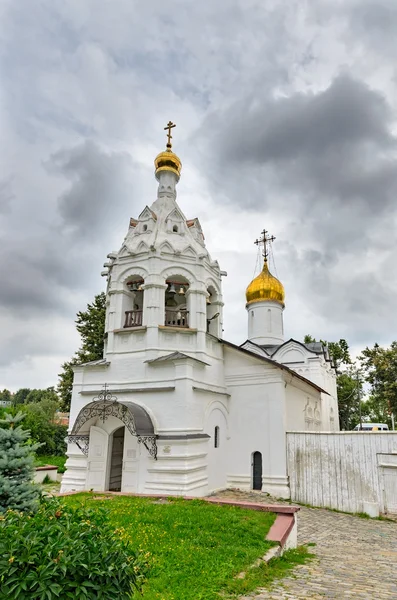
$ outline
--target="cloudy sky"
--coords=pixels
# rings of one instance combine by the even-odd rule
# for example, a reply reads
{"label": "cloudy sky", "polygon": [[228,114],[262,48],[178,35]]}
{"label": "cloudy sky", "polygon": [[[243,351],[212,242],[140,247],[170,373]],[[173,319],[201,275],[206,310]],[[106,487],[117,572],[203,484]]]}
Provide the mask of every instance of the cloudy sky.
{"label": "cloudy sky", "polygon": [[241,344],[247,335],[244,290],[255,272],[258,254],[253,243],[264,227],[276,236],[274,255],[276,272],[286,287],[285,327],[287,336],[302,339],[305,333],[330,340],[346,338],[355,350],[375,343],[388,344],[397,337],[396,219],[397,215],[396,43],[397,7],[395,0],[219,0],[215,2],[110,0],[0,0],[0,120],[1,130],[0,233],[2,257],[0,265],[0,388],[41,387],[56,384],[60,364],[74,353],[79,343],[74,327],[75,314],[105,288],[100,272],[107,253],[120,247],[130,219],[156,198],[153,159],[164,146],[164,124],[170,119],[177,123],[173,147],[183,161],[183,173],[178,189],[178,202],[188,218],[199,216],[210,253],[229,274],[224,280],[225,338]]}

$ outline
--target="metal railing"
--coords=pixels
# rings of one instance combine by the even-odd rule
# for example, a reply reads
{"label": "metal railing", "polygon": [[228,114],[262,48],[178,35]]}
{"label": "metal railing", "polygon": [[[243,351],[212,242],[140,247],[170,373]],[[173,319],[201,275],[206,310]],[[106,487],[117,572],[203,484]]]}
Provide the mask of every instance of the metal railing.
{"label": "metal railing", "polygon": [[165,326],[185,328],[189,328],[189,323],[188,319],[189,315],[189,312],[184,310],[165,310]]}
{"label": "metal railing", "polygon": [[133,310],[131,311],[125,311],[125,319],[124,328],[135,327],[142,326],[142,310]]}

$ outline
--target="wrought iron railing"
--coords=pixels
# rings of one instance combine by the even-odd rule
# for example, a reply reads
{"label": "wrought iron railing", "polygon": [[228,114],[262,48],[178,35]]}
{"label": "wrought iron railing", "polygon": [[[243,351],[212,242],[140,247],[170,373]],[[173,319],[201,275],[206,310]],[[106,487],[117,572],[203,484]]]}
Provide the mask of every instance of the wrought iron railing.
{"label": "wrought iron railing", "polygon": [[131,311],[126,311],[125,314],[125,319],[124,328],[142,326],[142,310],[133,310]]}
{"label": "wrought iron railing", "polygon": [[189,312],[184,310],[165,310],[165,325],[168,326],[175,327],[188,328],[189,326],[188,322]]}

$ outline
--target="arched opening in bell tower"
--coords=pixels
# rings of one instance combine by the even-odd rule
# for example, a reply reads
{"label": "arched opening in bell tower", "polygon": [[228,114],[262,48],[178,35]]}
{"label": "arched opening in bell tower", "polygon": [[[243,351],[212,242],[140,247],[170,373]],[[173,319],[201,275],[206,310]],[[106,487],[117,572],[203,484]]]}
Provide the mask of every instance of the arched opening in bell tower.
{"label": "arched opening in bell tower", "polygon": [[177,275],[169,277],[166,281],[165,300],[165,313],[164,322],[165,326],[187,328],[189,327],[188,293],[189,287],[189,283],[185,277]]}
{"label": "arched opening in bell tower", "polygon": [[143,320],[143,299],[144,293],[143,289],[144,281],[140,276],[131,276],[125,284],[123,292],[123,310],[124,320],[123,327],[125,328],[142,326]]}
{"label": "arched opening in bell tower", "polygon": [[219,337],[220,333],[219,320],[220,316],[219,307],[219,296],[214,286],[210,285],[207,289],[206,302],[206,313],[207,333]]}

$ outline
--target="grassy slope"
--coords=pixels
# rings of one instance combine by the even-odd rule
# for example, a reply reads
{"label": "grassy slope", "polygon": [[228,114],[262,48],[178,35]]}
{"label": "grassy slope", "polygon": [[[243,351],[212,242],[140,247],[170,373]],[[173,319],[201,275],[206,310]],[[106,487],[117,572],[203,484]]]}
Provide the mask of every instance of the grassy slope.
{"label": "grassy slope", "polygon": [[[158,503],[152,499],[128,497],[114,497],[102,500],[93,500],[91,494],[80,494],[76,496],[64,498],[65,502],[73,504],[84,502],[90,506],[103,505],[109,512],[109,517],[117,530],[122,528],[122,535],[132,540],[136,548],[148,553],[151,570],[143,596],[147,600],[219,600],[221,591],[235,594],[250,591],[265,583],[270,576],[271,568],[251,570],[244,580],[234,580],[235,575],[246,569],[268,550],[271,544],[264,539],[275,518],[273,514],[246,510],[233,507],[211,505],[199,500],[190,501],[174,500],[164,503]],[[298,563],[304,560],[299,552],[294,554]],[[284,560],[284,568],[289,566],[288,560]]]}
{"label": "grassy slope", "polygon": [[51,465],[58,466],[58,472],[64,473],[65,469],[64,467],[67,458],[68,457],[64,456],[42,455],[44,456],[36,456],[35,462],[36,466],[40,466]]}

